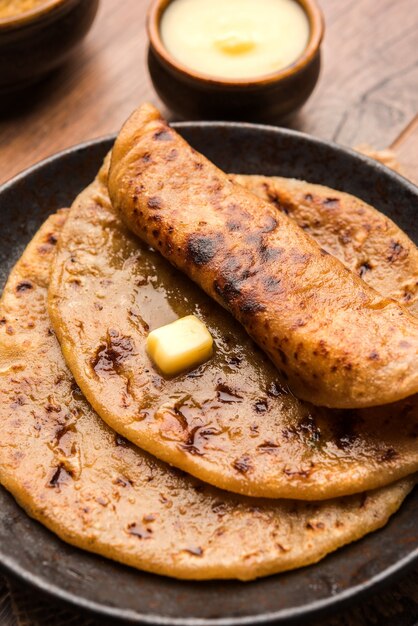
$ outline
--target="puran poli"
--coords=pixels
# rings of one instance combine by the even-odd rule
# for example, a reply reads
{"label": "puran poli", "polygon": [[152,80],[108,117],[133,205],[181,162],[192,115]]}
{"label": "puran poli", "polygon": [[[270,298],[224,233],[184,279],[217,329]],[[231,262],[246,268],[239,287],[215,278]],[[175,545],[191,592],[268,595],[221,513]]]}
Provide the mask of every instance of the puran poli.
{"label": "puran poli", "polygon": [[[302,403],[279,384],[276,369],[232,317],[182,274],[128,231],[111,206],[107,190],[106,164],[96,181],[80,195],[73,205],[62,234],[50,288],[50,315],[66,360],[84,394],[98,413],[110,426],[143,449],[217,487],[252,496],[321,499],[358,492],[382,486],[418,470],[418,396],[374,411],[333,412]],[[156,371],[145,352],[145,342],[148,331],[188,314],[194,314],[204,321],[215,340],[215,356],[197,369],[171,379],[164,378]]]}
{"label": "puran poli", "polygon": [[370,493],[322,503],[254,500],[232,495],[210,487],[161,463],[129,444],[106,426],[85,401],[66,366],[49,321],[46,306],[48,275],[56,241],[65,218],[65,212],[50,217],[38,233],[11,274],[0,304],[0,480],[29,514],[69,543],[138,568],[175,577],[196,579],[235,578],[247,580],[315,562],[329,552],[382,526],[397,509],[414,484],[412,478]]}
{"label": "puran poli", "polygon": [[231,182],[226,174],[192,148],[161,117],[152,105],[142,105],[133,113],[120,132],[113,148],[109,179],[109,190],[112,203],[132,230],[193,280],[237,319],[273,362],[296,395],[315,404],[338,408],[356,408],[381,405],[399,400],[418,392],[418,321],[396,302],[379,294],[322,248],[293,221],[241,186]]}
{"label": "puran poli", "polygon": [[245,187],[263,199],[271,203],[294,220],[328,252],[342,261],[346,267],[358,275],[381,294],[395,299],[409,309],[414,315],[418,315],[418,249],[410,239],[393,221],[370,205],[352,195],[316,184],[312,184],[300,180],[278,177],[231,175],[231,179]]}

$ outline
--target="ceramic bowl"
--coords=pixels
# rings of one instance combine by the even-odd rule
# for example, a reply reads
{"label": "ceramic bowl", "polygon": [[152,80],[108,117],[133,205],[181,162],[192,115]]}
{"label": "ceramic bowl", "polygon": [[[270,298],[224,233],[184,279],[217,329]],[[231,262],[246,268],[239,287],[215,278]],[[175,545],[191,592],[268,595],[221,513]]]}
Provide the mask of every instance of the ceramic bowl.
{"label": "ceramic bowl", "polygon": [[147,28],[149,40],[148,65],[153,84],[161,100],[176,114],[182,118],[195,119],[231,119],[249,121],[278,122],[302,106],[311,94],[318,80],[320,69],[320,47],[324,31],[324,22],[322,14],[315,0],[298,0],[308,17],[310,25],[310,37],[304,52],[291,66],[271,74],[251,79],[227,79],[196,72],[177,61],[165,48],[160,32],[160,24],[163,13],[172,0],[153,0],[149,8],[147,19]]}
{"label": "ceramic bowl", "polygon": [[37,81],[63,63],[89,30],[97,11],[99,0],[47,0],[34,9],[15,16],[0,19],[0,94],[11,92],[15,91]]}

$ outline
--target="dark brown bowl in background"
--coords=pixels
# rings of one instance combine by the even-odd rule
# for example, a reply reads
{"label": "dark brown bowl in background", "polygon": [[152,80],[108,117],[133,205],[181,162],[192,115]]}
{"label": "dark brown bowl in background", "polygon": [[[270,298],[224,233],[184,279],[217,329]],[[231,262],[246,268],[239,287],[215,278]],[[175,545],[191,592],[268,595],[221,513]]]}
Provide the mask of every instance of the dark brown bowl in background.
{"label": "dark brown bowl in background", "polygon": [[94,19],[100,0],[47,0],[39,7],[16,16],[0,19],[0,94],[13,92],[35,82],[56,68],[65,61],[75,47],[87,33]]}
{"label": "dark brown bowl in background", "polygon": [[161,100],[174,112],[184,119],[231,119],[249,121],[276,122],[302,106],[311,94],[319,77],[320,67],[320,45],[323,37],[324,25],[322,14],[315,0],[298,0],[308,17],[310,24],[310,36],[308,44],[304,52],[294,64],[272,74],[251,79],[227,79],[210,76],[190,69],[179,62],[167,51],[161,39],[160,30],[161,18],[166,8],[172,0],[153,0],[148,11],[147,26],[149,39],[148,66],[153,84]]}

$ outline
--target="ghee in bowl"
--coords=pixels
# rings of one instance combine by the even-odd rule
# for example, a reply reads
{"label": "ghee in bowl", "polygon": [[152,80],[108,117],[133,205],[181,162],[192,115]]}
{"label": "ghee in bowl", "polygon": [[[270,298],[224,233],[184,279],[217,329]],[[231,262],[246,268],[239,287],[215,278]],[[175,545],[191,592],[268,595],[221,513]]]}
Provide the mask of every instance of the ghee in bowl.
{"label": "ghee in bowl", "polygon": [[152,82],[160,98],[168,108],[184,119],[227,119],[273,123],[280,121],[303,105],[313,91],[319,76],[321,61],[320,48],[324,31],[323,16],[317,0],[151,0],[147,18],[147,30],[149,38],[148,66]]}
{"label": "ghee in bowl", "polygon": [[167,6],[162,16],[160,25],[161,39],[168,52],[179,62],[190,69],[207,75],[230,79],[252,78],[267,75],[290,66],[301,56],[308,44],[310,33],[310,26],[308,16],[300,4],[294,0],[175,0]]}
{"label": "ghee in bowl", "polygon": [[0,0],[0,19],[3,19],[17,16],[27,12],[36,9],[47,2],[47,0]]}

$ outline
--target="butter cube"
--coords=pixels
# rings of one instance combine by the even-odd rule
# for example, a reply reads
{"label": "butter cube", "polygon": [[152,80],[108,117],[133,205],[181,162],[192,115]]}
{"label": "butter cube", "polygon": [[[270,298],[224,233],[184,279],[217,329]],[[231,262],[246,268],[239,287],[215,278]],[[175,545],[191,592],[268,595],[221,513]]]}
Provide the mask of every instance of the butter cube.
{"label": "butter cube", "polygon": [[147,351],[151,359],[165,375],[174,375],[203,363],[212,356],[213,338],[203,322],[193,315],[189,315],[150,332],[147,339]]}

